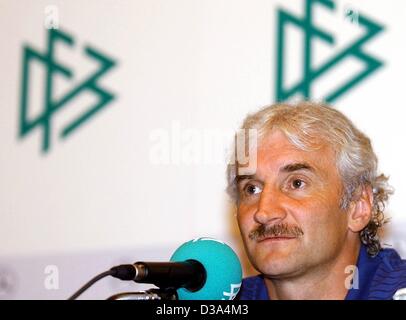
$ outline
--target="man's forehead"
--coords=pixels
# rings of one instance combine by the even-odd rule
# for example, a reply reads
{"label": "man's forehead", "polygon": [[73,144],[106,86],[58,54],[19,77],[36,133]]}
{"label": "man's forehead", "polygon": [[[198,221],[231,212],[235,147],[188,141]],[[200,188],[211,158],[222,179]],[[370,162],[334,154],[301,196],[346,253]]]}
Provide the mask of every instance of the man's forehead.
{"label": "man's forehead", "polygon": [[311,146],[302,148],[296,145],[280,130],[273,130],[258,141],[255,149],[251,149],[248,156],[241,162],[237,161],[237,176],[245,175],[263,175],[269,173],[280,173],[291,172],[299,170],[305,170],[323,175],[323,171],[331,171],[336,165],[336,157],[334,152],[332,146],[321,139],[319,141],[313,142]]}
{"label": "man's forehead", "polygon": [[313,150],[315,151],[323,148],[324,147],[332,147],[330,143],[322,137],[304,137],[300,135],[296,134],[290,134],[288,139],[288,134],[279,129],[273,129],[268,133],[258,138],[257,143],[258,150],[275,150],[284,149],[301,151],[306,152]]}
{"label": "man's forehead", "polygon": [[287,162],[306,162],[315,167],[322,159],[335,164],[335,153],[331,144],[322,139],[312,140],[312,142],[305,145],[299,146],[299,141],[296,145],[279,130],[275,130],[258,141],[257,154],[253,156],[259,159],[259,161],[266,160],[271,160],[278,163],[280,167],[287,164]]}
{"label": "man's forehead", "polygon": [[[258,149],[258,154],[254,157],[249,157],[250,167],[256,169],[247,175],[255,176],[271,174],[281,174],[299,171],[306,171],[314,174],[325,175],[335,168],[336,165],[334,152],[328,146],[322,147],[316,150],[303,150],[293,146],[292,147],[281,149],[265,148],[263,147]],[[237,176],[247,176],[245,169],[246,166],[237,166]]]}

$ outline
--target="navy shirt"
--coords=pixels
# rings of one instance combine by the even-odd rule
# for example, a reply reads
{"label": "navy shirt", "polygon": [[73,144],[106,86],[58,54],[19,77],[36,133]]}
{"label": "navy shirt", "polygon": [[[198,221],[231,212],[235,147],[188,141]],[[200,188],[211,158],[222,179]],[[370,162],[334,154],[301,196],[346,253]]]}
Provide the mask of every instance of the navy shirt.
{"label": "navy shirt", "polygon": [[[384,249],[379,252],[377,256],[371,257],[368,255],[366,247],[362,244],[357,262],[358,272],[358,289],[354,287],[347,292],[345,300],[387,300],[392,299],[394,295],[399,289],[406,288],[406,260],[402,260],[396,251],[392,249]],[[269,298],[263,275],[259,275],[243,279],[241,290],[238,296],[240,300],[269,300]]]}

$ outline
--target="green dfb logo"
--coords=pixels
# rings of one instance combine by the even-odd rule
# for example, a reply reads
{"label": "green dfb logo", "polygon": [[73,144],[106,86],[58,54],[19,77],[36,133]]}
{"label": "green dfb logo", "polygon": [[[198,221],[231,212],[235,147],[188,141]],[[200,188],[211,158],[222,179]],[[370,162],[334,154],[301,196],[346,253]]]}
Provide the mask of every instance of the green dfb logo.
{"label": "green dfb logo", "polygon": [[[74,40],[69,34],[57,29],[48,29],[47,46],[45,53],[36,51],[32,47],[25,45],[23,52],[21,93],[19,127],[19,134],[20,138],[24,137],[34,129],[38,127],[42,128],[42,150],[45,154],[50,150],[51,144],[52,118],[55,113],[59,111],[70,102],[84,92],[90,92],[98,98],[96,103],[83,112],[72,121],[64,127],[60,133],[60,138],[65,139],[78,128],[93,117],[95,114],[106,106],[114,99],[114,95],[100,86],[97,81],[116,64],[112,59],[107,57],[99,51],[89,46],[84,46],[84,54],[97,62],[99,67],[96,71],[70,90],[58,100],[53,99],[53,93],[55,88],[54,81],[54,75],[60,75],[68,79],[74,79],[74,72],[67,66],[59,62],[55,56],[55,44],[62,43],[73,48],[74,44]],[[35,61],[39,62],[45,69],[44,87],[45,87],[44,103],[41,114],[34,118],[28,116],[30,84],[30,76],[31,64]]]}
{"label": "green dfb logo", "polygon": [[[312,53],[312,41],[317,39],[330,45],[334,45],[334,37],[329,33],[321,29],[313,24],[313,16],[316,3],[322,6],[326,9],[333,11],[335,10],[335,4],[333,0],[305,0],[305,12],[303,17],[297,17],[284,10],[278,10],[277,19],[277,27],[276,78],[275,85],[276,101],[284,101],[298,94],[307,99],[312,99],[312,85],[318,78],[338,65],[347,58],[354,58],[364,63],[364,69],[355,75],[342,85],[335,88],[322,99],[327,102],[332,102],[354,87],[381,67],[383,63],[377,59],[365,53],[363,49],[364,45],[383,30],[382,26],[363,15],[349,9],[345,14],[347,20],[354,23],[355,22],[365,30],[362,36],[357,39],[341,50],[334,56],[317,68],[312,68],[313,57]],[[284,55],[286,42],[285,29],[288,25],[292,25],[302,30],[304,35],[303,64],[303,78],[289,87],[285,87],[285,77],[284,68],[286,64]]]}

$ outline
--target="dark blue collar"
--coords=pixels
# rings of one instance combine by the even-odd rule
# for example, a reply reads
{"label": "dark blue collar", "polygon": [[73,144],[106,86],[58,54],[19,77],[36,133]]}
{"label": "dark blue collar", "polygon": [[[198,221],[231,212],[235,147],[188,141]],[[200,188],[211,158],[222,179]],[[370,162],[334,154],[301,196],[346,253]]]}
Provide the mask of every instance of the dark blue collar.
{"label": "dark blue collar", "polygon": [[[372,257],[368,254],[366,246],[362,245],[361,246],[357,262],[357,266],[358,272],[353,275],[353,287],[347,293],[345,300],[364,300],[368,299],[368,298],[373,277],[378,267],[382,260],[380,256]],[[358,277],[358,282],[357,279],[357,275]],[[351,274],[348,275],[351,276]]]}

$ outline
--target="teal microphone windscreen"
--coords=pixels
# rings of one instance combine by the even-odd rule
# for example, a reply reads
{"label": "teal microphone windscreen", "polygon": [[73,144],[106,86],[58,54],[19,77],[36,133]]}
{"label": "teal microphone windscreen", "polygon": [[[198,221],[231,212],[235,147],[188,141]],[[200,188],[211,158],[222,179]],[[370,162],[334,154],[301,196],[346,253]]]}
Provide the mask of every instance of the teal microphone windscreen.
{"label": "teal microphone windscreen", "polygon": [[177,290],[179,300],[230,300],[234,299],[240,289],[242,280],[242,271],[240,262],[236,254],[228,245],[221,241],[215,239],[202,237],[187,242],[182,245],[175,251],[170,260],[173,262],[180,262],[188,260],[196,260],[202,264],[206,272],[206,281],[202,288],[193,292],[183,288]]}

